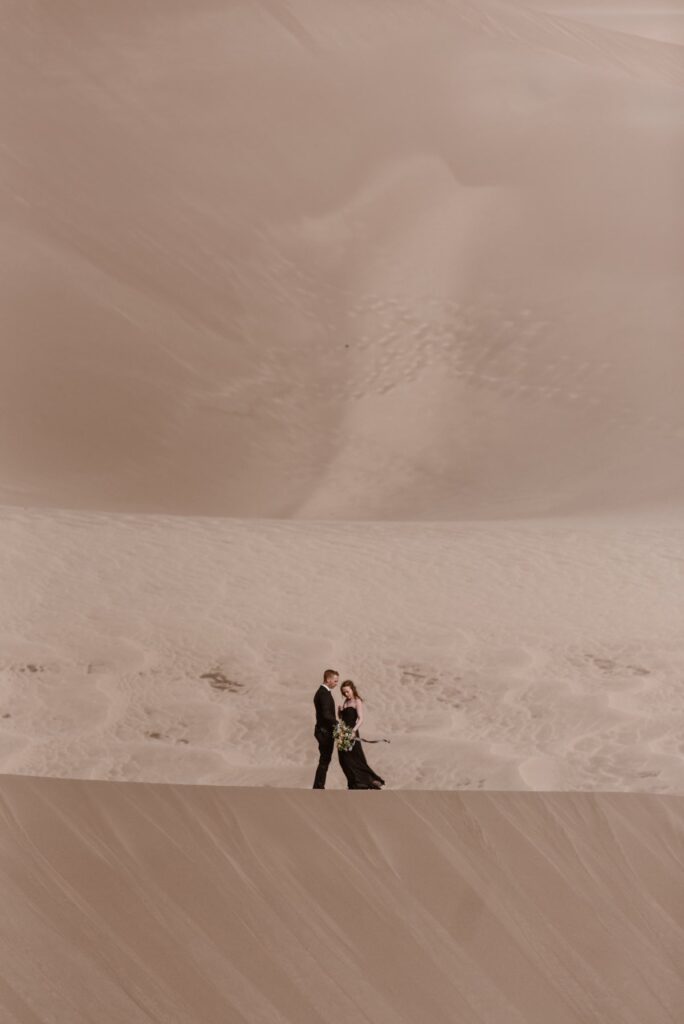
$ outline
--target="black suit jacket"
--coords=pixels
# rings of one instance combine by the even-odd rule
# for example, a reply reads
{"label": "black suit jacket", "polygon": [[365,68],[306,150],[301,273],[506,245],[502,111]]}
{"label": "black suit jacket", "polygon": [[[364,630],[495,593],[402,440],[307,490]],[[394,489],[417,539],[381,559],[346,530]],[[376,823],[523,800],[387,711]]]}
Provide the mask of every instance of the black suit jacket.
{"label": "black suit jacket", "polygon": [[325,686],[321,685],[314,696],[314,703],[316,715],[316,723],[315,732],[323,732],[331,734],[337,722],[335,703],[332,693]]}

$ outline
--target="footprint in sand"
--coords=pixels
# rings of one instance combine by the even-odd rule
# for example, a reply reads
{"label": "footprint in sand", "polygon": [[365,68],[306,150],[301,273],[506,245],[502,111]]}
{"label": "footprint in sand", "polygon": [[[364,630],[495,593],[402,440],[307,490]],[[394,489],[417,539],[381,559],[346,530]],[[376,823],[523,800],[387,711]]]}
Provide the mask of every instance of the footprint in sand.
{"label": "footprint in sand", "polygon": [[174,743],[178,744],[189,745],[190,740],[185,737],[175,738],[168,735],[163,734],[160,732],[155,730],[153,731],[146,731],[144,734],[147,738],[155,740],[173,740]]}
{"label": "footprint in sand", "polygon": [[591,655],[585,656],[598,668],[606,672],[611,672],[618,666],[612,659],[601,658]]}
{"label": "footprint in sand", "polygon": [[[178,744],[189,745],[190,741],[185,735],[177,736],[178,730],[187,730],[187,724],[184,720],[170,725],[168,731],[163,732],[158,729],[151,729],[144,732],[145,737],[157,741],[162,740],[172,742]],[[147,714],[151,713],[145,709]]]}
{"label": "footprint in sand", "polygon": [[227,691],[233,693],[237,693],[243,688],[242,684],[227,677],[221,672],[217,670],[212,671],[201,675],[199,679],[204,679],[208,680],[211,687],[218,691]]}
{"label": "footprint in sand", "polygon": [[400,665],[400,683],[404,686],[417,686],[429,691],[438,688],[439,692],[433,695],[438,702],[453,707],[457,708],[476,700],[476,696],[472,694],[465,688],[458,685],[462,679],[461,675],[449,676],[445,679],[433,674],[417,665]]}
{"label": "footprint in sand", "polygon": [[419,685],[428,688],[432,688],[438,684],[438,677],[423,669],[419,666],[412,665],[400,666],[401,675],[400,681],[402,685],[414,686]]}
{"label": "footprint in sand", "polygon": [[613,673],[616,670],[621,670],[627,672],[632,675],[642,677],[650,675],[650,670],[638,665],[622,665],[612,659],[597,657],[587,653],[586,658],[592,662],[596,667],[605,672]]}

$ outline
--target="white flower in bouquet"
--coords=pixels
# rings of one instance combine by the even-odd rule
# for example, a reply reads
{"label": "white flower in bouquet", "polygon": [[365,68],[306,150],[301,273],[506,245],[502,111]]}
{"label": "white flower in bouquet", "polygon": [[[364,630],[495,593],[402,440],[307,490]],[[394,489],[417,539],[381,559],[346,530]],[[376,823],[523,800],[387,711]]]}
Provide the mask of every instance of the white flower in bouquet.
{"label": "white flower in bouquet", "polygon": [[340,721],[335,727],[333,733],[338,749],[342,751],[350,751],[353,747],[356,740],[354,729]]}

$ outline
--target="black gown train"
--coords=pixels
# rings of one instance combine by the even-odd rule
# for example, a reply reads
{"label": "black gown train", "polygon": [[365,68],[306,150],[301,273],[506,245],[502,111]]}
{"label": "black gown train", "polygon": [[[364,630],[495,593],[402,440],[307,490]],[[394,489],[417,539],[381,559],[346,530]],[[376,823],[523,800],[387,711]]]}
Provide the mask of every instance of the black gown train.
{"label": "black gown train", "polygon": [[[371,769],[366,760],[362,741],[357,739],[350,751],[338,750],[339,762],[347,781],[347,789],[376,789],[385,784],[383,779]],[[358,716],[356,707],[350,706],[340,710],[340,720],[352,729],[356,724]]]}

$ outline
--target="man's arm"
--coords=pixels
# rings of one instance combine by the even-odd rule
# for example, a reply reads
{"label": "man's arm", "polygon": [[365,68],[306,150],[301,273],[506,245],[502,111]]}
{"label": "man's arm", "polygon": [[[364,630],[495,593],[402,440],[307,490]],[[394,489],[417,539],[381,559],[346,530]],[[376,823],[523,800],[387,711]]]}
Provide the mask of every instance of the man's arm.
{"label": "man's arm", "polygon": [[334,729],[337,724],[337,714],[333,695],[330,692],[326,710],[326,718],[329,722],[331,729]]}
{"label": "man's arm", "polygon": [[321,724],[333,729],[337,723],[335,712],[335,706],[332,694],[325,693],[319,688],[314,698],[314,702],[317,712],[317,716]]}

